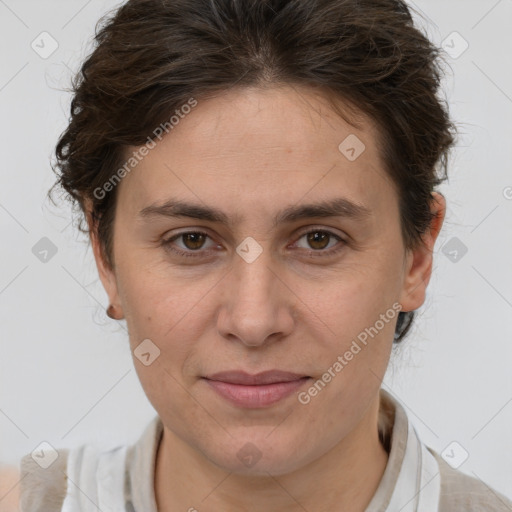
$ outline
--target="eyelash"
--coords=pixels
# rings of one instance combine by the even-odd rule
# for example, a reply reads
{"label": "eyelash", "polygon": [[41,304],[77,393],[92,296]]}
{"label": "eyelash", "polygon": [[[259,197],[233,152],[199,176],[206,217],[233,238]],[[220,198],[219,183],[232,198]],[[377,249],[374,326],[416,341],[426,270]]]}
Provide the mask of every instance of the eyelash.
{"label": "eyelash", "polygon": [[[302,233],[298,238],[297,241],[306,235],[313,233],[321,233],[326,234],[336,239],[340,242],[342,242],[340,247],[336,246],[333,248],[326,250],[308,250],[308,256],[319,257],[329,257],[341,251],[346,243],[346,241],[334,233],[330,231],[322,229],[313,229]],[[178,234],[166,239],[162,240],[161,245],[167,250],[171,251],[179,256],[188,257],[201,257],[203,251],[199,250],[195,251],[190,250],[188,251],[183,251],[172,246],[173,241],[187,234],[194,234],[203,235],[211,239],[207,233],[200,231],[187,231]]]}

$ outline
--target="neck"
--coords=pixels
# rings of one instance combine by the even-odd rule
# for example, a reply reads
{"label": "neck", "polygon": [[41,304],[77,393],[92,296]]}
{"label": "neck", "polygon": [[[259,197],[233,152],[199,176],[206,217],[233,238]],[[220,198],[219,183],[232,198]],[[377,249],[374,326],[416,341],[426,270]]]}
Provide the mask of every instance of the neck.
{"label": "neck", "polygon": [[192,448],[164,426],[163,436],[157,452],[155,472],[155,495],[159,512],[222,510],[226,512],[255,512],[263,510],[279,510],[285,512],[302,512],[306,510],[322,510],[363,512],[375,493],[384,472],[388,459],[388,453],[381,443],[377,428],[379,416],[379,398],[378,395],[361,421],[352,432],[326,453],[307,465],[285,475],[273,476],[259,476],[241,475],[222,470]]}

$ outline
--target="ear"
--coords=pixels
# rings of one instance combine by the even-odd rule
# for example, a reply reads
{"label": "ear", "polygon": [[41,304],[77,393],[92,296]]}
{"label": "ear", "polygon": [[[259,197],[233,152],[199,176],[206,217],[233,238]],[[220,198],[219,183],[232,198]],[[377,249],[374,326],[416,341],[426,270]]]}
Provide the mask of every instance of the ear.
{"label": "ear", "polygon": [[84,203],[89,231],[90,240],[99,276],[105,290],[108,296],[110,304],[115,308],[116,315],[119,315],[119,319],[123,318],[120,302],[115,271],[107,261],[104,255],[100,241],[98,237],[97,224],[93,222],[92,213],[92,203],[90,199],[86,199]]}
{"label": "ear", "polygon": [[431,278],[433,258],[432,256],[435,243],[443,224],[446,212],[446,202],[444,196],[436,191],[432,193],[433,198],[431,202],[431,212],[435,214],[430,226],[426,233],[422,236],[422,241],[417,248],[408,252],[406,261],[404,281],[400,301],[404,312],[412,311],[420,307],[424,303],[427,287]]}

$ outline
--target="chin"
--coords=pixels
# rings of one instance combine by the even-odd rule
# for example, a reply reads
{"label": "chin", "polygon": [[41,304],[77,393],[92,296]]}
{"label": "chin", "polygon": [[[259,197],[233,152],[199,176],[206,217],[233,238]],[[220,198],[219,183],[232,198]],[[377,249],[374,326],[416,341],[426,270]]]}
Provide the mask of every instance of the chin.
{"label": "chin", "polygon": [[[298,453],[297,446],[304,448],[306,443],[300,440],[292,438],[283,431],[286,437],[285,441],[271,438],[274,434],[269,435],[269,431],[265,428],[265,432],[260,435],[246,435],[234,437],[227,437],[226,444],[216,443],[215,447],[203,452],[214,464],[225,470],[236,474],[252,476],[275,476],[290,473],[308,463],[307,450],[302,449]],[[313,460],[313,455],[308,458]]]}

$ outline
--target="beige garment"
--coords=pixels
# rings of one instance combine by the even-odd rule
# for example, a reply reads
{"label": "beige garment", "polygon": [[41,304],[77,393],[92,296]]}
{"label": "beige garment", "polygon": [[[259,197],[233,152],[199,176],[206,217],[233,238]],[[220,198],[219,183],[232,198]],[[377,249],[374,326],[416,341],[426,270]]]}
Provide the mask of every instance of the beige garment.
{"label": "beige garment", "polygon": [[[119,447],[104,453],[107,457],[100,458],[93,447],[85,445],[71,450],[60,450],[60,457],[47,469],[41,469],[29,454],[23,457],[20,462],[21,478],[21,500],[23,512],[88,512],[101,503],[101,512],[157,512],[154,491],[154,467],[157,448],[163,431],[162,421],[157,415],[146,428],[139,440],[133,445]],[[399,512],[403,510],[416,510],[414,502],[434,485],[434,477],[431,484],[425,485],[415,478],[419,471],[419,463],[411,468],[410,455],[421,446],[433,455],[436,477],[440,481],[438,506],[428,512],[512,512],[512,501],[488,487],[485,483],[450,467],[441,456],[421,443],[411,443],[417,436],[404,409],[391,394],[381,389],[381,404],[379,427],[381,438],[389,453],[388,463],[377,490],[365,512]],[[114,478],[110,471],[111,466],[120,468],[121,478]],[[196,509],[201,510],[200,504],[196,504]],[[112,496],[105,496],[111,491]]]}

